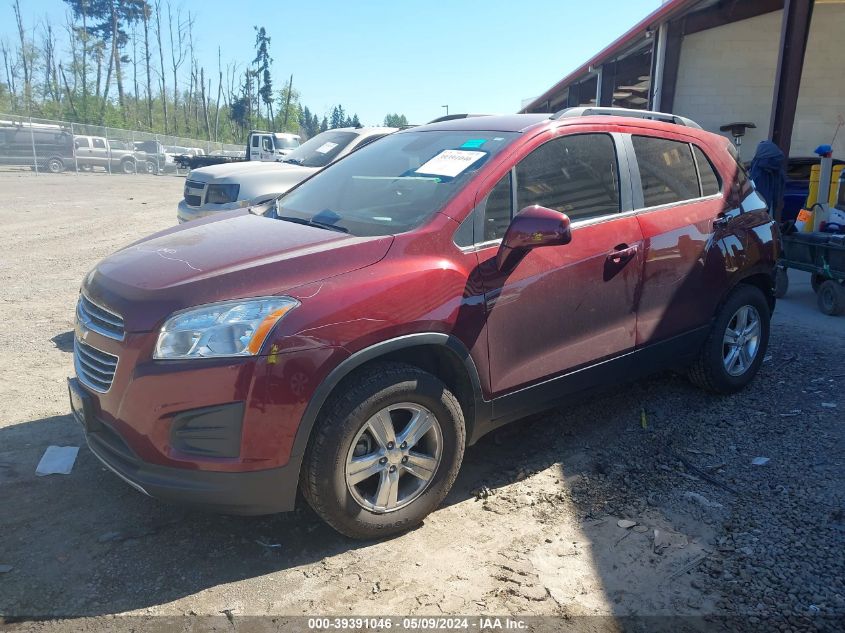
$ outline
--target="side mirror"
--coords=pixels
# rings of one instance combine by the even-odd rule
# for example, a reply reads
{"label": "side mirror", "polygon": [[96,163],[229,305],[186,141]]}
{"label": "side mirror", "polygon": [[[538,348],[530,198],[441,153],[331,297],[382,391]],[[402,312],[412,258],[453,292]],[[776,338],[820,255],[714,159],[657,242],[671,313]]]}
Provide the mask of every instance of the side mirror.
{"label": "side mirror", "polygon": [[571,240],[570,220],[567,215],[538,205],[524,207],[512,220],[505,234],[496,258],[496,265],[500,271],[512,265],[527,252],[533,248],[568,244]]}

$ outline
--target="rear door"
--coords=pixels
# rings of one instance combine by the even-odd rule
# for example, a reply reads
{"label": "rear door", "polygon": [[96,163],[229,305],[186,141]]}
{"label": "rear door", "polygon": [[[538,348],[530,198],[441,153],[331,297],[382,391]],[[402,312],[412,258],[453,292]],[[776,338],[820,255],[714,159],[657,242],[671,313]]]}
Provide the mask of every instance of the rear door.
{"label": "rear door", "polygon": [[[561,136],[545,142],[534,149],[490,189],[480,203],[485,225],[478,231],[489,245],[479,250],[480,268],[485,288],[491,384],[494,395],[500,395],[547,378],[628,351],[635,346],[636,317],[634,308],[640,280],[642,235],[636,219],[630,211],[631,202],[626,158],[619,136],[599,132]],[[572,240],[568,245],[531,249],[512,270],[498,271],[494,260],[513,211],[535,204],[566,213],[572,221]]]}
{"label": "rear door", "polygon": [[105,139],[98,137],[92,137],[92,146],[91,150],[92,164],[97,166],[101,166],[105,168],[109,168],[109,154]]}
{"label": "rear door", "polygon": [[681,135],[655,136],[645,128],[626,138],[633,152],[632,175],[637,216],[644,238],[642,290],[638,306],[637,345],[647,345],[685,333],[707,324],[712,316],[712,309],[724,289],[724,268],[721,259],[713,256],[714,221],[725,208],[721,178],[702,148],[692,139]]}

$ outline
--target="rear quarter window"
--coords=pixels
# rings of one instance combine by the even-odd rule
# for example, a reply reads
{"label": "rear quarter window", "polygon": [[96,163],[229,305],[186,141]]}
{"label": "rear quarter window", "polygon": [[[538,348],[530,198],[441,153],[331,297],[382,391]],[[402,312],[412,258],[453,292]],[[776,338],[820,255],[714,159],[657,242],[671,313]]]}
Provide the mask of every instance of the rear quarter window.
{"label": "rear quarter window", "polygon": [[701,196],[708,196],[718,194],[721,190],[721,179],[706,154],[698,146],[693,146],[693,152],[699,175],[701,191]]}

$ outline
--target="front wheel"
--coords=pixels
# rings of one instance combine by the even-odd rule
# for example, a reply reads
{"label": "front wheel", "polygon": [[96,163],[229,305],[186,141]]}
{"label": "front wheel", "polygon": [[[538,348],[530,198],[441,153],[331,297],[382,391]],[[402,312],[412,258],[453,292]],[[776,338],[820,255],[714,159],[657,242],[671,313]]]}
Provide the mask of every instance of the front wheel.
{"label": "front wheel", "polygon": [[457,399],[440,380],[419,368],[399,363],[381,363],[358,373],[333,396],[318,421],[303,464],[301,485],[305,497],[314,510],[337,531],[354,538],[382,537],[406,530],[418,524],[441,503],[453,485],[463,457],[465,434],[463,414]]}
{"label": "front wheel", "polygon": [[755,286],[740,283],[731,293],[718,311],[712,325],[711,330],[694,364],[690,367],[689,376],[694,384],[709,391],[726,394],[736,392],[749,384],[758,371],[767,348],[770,328],[770,310],[763,292]]}
{"label": "front wheel", "polygon": [[136,165],[135,165],[134,161],[129,160],[125,160],[121,162],[121,169],[124,174],[131,174],[135,173],[136,169]]}

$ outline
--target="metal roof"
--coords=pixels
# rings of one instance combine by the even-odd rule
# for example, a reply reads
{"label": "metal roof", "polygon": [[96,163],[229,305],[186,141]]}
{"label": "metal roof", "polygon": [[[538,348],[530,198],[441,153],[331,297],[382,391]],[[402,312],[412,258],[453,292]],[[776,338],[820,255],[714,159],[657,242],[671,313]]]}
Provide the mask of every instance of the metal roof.
{"label": "metal roof", "polygon": [[519,111],[525,112],[540,105],[579,78],[590,72],[591,68],[599,66],[610,58],[619,55],[649,31],[655,31],[659,25],[689,11],[694,7],[703,6],[714,4],[714,0],[667,0],[657,9],[651,13],[621,36],[555,84],[541,95],[533,99]]}

